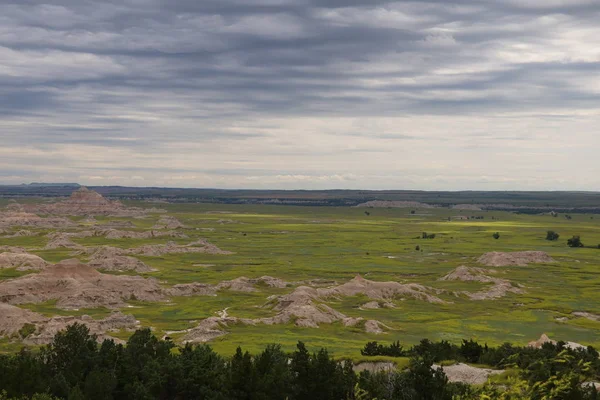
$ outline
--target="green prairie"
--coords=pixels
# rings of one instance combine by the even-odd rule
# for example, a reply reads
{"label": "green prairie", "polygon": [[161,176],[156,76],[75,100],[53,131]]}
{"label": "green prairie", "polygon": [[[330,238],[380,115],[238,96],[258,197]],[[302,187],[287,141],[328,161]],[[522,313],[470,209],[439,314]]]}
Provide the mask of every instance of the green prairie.
{"label": "green prairie", "polygon": [[[187,226],[184,231],[191,239],[175,239],[180,244],[203,238],[234,255],[178,254],[139,258],[157,270],[143,275],[155,277],[165,286],[190,282],[215,283],[243,276],[251,278],[267,275],[283,279],[292,284],[286,289],[261,288],[251,293],[220,291],[217,296],[176,297],[169,303],[151,303],[133,302],[124,312],[133,314],[145,326],[153,327],[157,334],[194,327],[196,322],[226,308],[231,316],[249,318],[273,316],[274,311],[264,306],[269,296],[289,293],[302,281],[320,278],[344,283],[359,274],[370,280],[420,284],[445,291],[438,295],[448,304],[433,304],[412,299],[396,299],[394,308],[362,310],[358,307],[368,301],[363,297],[347,297],[328,302],[329,306],[349,316],[379,320],[391,328],[386,334],[369,334],[359,327],[349,328],[336,323],[315,328],[302,328],[291,325],[230,326],[227,334],[210,343],[218,351],[230,355],[238,345],[255,352],[269,343],[280,343],[290,349],[299,339],[314,347],[326,346],[338,356],[357,358],[361,347],[369,340],[388,342],[398,340],[407,346],[425,338],[457,342],[467,337],[495,345],[507,341],[522,345],[546,332],[551,338],[600,347],[600,322],[571,315],[576,310],[600,315],[600,248],[600,217],[573,213],[571,219],[560,216],[440,209],[406,209],[204,204],[160,204]],[[476,291],[486,287],[482,283],[438,281],[443,276],[460,265],[478,266],[476,259],[488,251],[511,251],[539,250],[547,252],[557,263],[495,268],[501,277],[523,286],[525,294],[510,294],[500,299],[476,301],[453,295],[451,291]],[[69,250],[41,250],[47,239],[41,236],[0,239],[0,245],[23,246],[52,263],[72,256]],[[167,242],[167,238],[108,240],[100,236],[73,240],[84,246],[104,244],[125,248]],[[25,305],[29,309],[49,315],[74,313],[57,310],[52,303]],[[152,213],[148,219],[124,219],[135,223],[133,230],[150,229],[160,216]],[[565,241],[573,235],[580,235],[586,248],[568,248]],[[0,279],[10,279],[24,274],[14,270],[0,269]],[[107,315],[108,309],[78,311],[98,318]],[[561,239],[552,242],[545,240],[547,230],[558,231]],[[422,232],[435,233],[435,239],[421,239]],[[484,217],[480,219],[457,220],[456,216]],[[127,337],[130,333],[122,332],[116,336]],[[496,240],[491,236],[496,232],[501,236]],[[107,222],[108,218],[98,218],[99,222]]]}

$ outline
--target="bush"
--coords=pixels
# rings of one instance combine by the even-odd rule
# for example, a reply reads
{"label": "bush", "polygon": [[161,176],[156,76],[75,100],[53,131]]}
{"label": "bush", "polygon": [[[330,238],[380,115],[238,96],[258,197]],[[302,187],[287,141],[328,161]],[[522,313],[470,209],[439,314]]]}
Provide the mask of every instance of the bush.
{"label": "bush", "polygon": [[422,234],[422,238],[425,239],[434,239],[436,236],[436,234],[428,234],[427,232],[423,232]]}
{"label": "bush", "polygon": [[547,232],[546,240],[551,241],[555,241],[559,239],[560,235],[554,231],[550,230]]}
{"label": "bush", "polygon": [[36,326],[30,323],[27,323],[23,325],[23,326],[18,332],[20,336],[20,337],[24,339],[28,337],[36,331]]}
{"label": "bush", "polygon": [[493,234],[493,238],[496,239],[496,240],[500,238],[500,234],[497,232]]}
{"label": "bush", "polygon": [[584,247],[584,245],[581,241],[580,236],[574,236],[570,239],[568,239],[567,244],[570,247],[575,248],[579,248]]}

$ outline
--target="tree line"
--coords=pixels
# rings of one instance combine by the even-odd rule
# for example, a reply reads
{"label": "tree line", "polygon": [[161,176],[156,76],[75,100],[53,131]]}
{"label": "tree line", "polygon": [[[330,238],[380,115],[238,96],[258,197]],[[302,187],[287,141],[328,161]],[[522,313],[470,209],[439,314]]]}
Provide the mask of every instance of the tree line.
{"label": "tree line", "polygon": [[547,399],[592,400],[598,394],[581,383],[597,378],[600,370],[598,354],[593,348],[574,350],[565,347],[564,343],[546,344],[540,349],[517,347],[507,344],[494,348],[466,340],[459,346],[444,341],[432,342],[427,339],[405,351],[398,341],[386,346],[370,341],[363,350],[364,355],[383,354],[398,357],[410,357],[409,367],[404,370],[372,373],[367,371],[356,374],[350,361],[336,360],[324,349],[310,353],[303,342],[298,342],[296,350],[290,353],[283,351],[280,345],[270,345],[254,356],[239,347],[233,357],[223,357],[206,345],[190,345],[176,346],[172,341],[156,339],[149,329],[137,330],[123,346],[109,339],[99,343],[85,325],[75,324],[56,335],[52,343],[37,350],[24,348],[16,354],[0,355],[0,400],[70,400],[149,399],[338,400],[466,400],[502,398],[497,387],[487,385],[481,388],[450,382],[441,368],[434,368],[434,362],[445,360],[459,360],[482,363],[505,368],[515,368],[520,372],[517,378],[506,383],[502,391],[511,395],[505,399]]}

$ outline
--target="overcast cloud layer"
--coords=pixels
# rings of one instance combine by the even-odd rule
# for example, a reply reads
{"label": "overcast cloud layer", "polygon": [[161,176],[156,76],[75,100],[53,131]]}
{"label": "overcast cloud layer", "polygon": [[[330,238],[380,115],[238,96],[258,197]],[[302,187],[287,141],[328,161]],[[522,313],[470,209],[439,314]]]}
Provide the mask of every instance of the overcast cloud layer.
{"label": "overcast cloud layer", "polygon": [[49,4],[31,0],[0,1],[0,183],[66,181],[94,185],[174,186],[240,188],[493,189],[565,189],[600,190],[600,0],[430,0],[389,2],[378,0],[54,0]]}

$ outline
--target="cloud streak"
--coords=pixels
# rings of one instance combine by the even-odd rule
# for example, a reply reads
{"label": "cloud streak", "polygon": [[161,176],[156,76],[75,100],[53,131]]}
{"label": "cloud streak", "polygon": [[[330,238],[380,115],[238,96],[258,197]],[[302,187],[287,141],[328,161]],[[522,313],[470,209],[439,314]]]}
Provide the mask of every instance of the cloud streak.
{"label": "cloud streak", "polygon": [[7,183],[60,180],[107,184],[265,188],[566,189],[600,190],[600,172],[594,151],[600,147],[597,131],[600,121],[600,47],[596,45],[600,32],[600,6],[596,0],[534,0],[372,1],[367,3],[350,0],[175,0],[80,1],[58,0],[52,2],[0,0],[0,127],[3,143],[0,153],[0,181]]}

